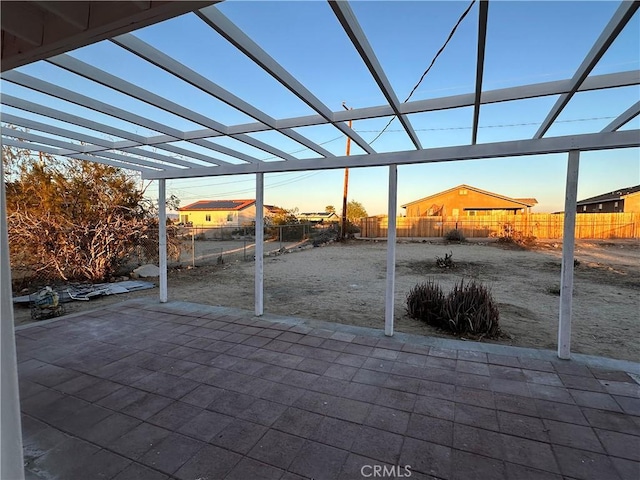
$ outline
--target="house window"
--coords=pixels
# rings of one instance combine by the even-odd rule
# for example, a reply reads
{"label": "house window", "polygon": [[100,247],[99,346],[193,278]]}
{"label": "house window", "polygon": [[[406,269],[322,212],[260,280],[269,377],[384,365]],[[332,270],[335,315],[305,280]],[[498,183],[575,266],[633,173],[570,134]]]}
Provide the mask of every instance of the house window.
{"label": "house window", "polygon": [[603,204],[599,203],[601,204],[598,204],[598,210],[602,210],[603,208]]}
{"label": "house window", "polygon": [[587,207],[585,204],[583,207],[583,212],[586,212],[587,211]]}
{"label": "house window", "polygon": [[466,189],[462,189],[460,190],[459,191],[459,195],[466,195],[468,194],[468,190]]}
{"label": "house window", "polygon": [[227,217],[227,222],[232,222],[233,220],[233,214],[228,214]]}
{"label": "house window", "polygon": [[459,209],[453,209],[452,214],[455,218],[456,217],[459,215]]}
{"label": "house window", "polygon": [[614,202],[614,207],[617,208],[618,206],[618,202],[616,202],[618,201]]}
{"label": "house window", "polygon": [[476,216],[476,212],[477,211],[471,210],[467,212],[468,216]]}
{"label": "house window", "polygon": [[207,222],[211,222],[211,216],[210,214],[206,214],[205,217],[205,221]]}

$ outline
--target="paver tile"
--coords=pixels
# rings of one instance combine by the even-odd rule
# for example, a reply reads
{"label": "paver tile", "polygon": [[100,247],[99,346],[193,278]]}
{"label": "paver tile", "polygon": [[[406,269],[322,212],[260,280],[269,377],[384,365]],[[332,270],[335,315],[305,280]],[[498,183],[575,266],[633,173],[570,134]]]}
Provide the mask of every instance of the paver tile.
{"label": "paver tile", "polygon": [[148,419],[147,422],[151,423],[164,428],[174,431],[186,423],[199,414],[202,410],[201,408],[182,402],[177,401],[171,404]]}
{"label": "paver tile", "polygon": [[159,443],[172,433],[168,430],[146,423],[142,423],[132,429],[120,437],[112,441],[107,446],[112,450],[125,456],[130,459],[137,460],[153,447]]}
{"label": "paver tile", "polygon": [[225,478],[225,480],[244,480],[248,479],[255,480],[277,480],[281,478],[284,472],[283,470],[274,467],[250,458],[244,457]]}
{"label": "paver tile", "polygon": [[137,463],[132,463],[112,479],[115,480],[138,480],[142,479],[149,480],[169,480],[168,476]]}
{"label": "paver tile", "polygon": [[451,478],[452,468],[452,449],[448,447],[427,442],[411,438],[407,438],[403,445],[399,463],[401,465],[411,465],[413,470],[441,478]]}
{"label": "paver tile", "polygon": [[449,420],[454,420],[455,404],[453,401],[436,398],[432,397],[418,396],[414,406],[414,412],[416,413]]}
{"label": "paver tile", "polygon": [[205,444],[199,441],[176,433],[172,433],[149,450],[141,459],[142,463],[166,473],[173,474],[198,452]]}
{"label": "paver tile", "polygon": [[316,413],[303,410],[293,407],[289,407],[278,419],[273,425],[273,428],[295,435],[302,437],[307,438],[317,429],[323,419],[322,415]]}
{"label": "paver tile", "polygon": [[612,412],[587,408],[583,408],[582,411],[591,426],[607,430],[639,436],[640,436],[640,417],[634,417],[617,412]]}
{"label": "paver tile", "polygon": [[499,411],[497,413],[500,431],[507,434],[544,442],[549,442],[549,437],[547,434],[548,425],[543,423],[541,419],[529,416],[507,412]]}
{"label": "paver tile", "polygon": [[245,455],[267,431],[267,427],[243,420],[239,419],[235,419],[223,429],[213,436],[210,443]]}
{"label": "paver tile", "polygon": [[449,446],[453,445],[453,422],[433,417],[416,414],[411,415],[406,435],[433,443]]}
{"label": "paver tile", "polygon": [[599,453],[605,453],[600,442],[592,428],[585,426],[565,423],[544,419],[544,424],[547,430],[551,443],[579,449],[587,450]]}
{"label": "paver tile", "polygon": [[456,480],[469,480],[473,479],[482,480],[503,480],[507,478],[504,463],[499,460],[478,455],[471,453],[458,450],[452,450],[452,457],[453,471],[451,479]]}
{"label": "paver tile", "polygon": [[305,477],[321,480],[330,480],[337,479],[348,455],[347,451],[326,445],[311,441],[307,441],[298,453],[292,463],[289,469],[293,472]]}
{"label": "paver tile", "polygon": [[620,458],[614,457],[610,459],[614,465],[618,473],[623,480],[637,480],[640,476],[640,462],[636,462]]}
{"label": "paver tile", "polygon": [[295,458],[305,442],[303,438],[274,430],[269,430],[253,447],[248,454],[250,457],[283,469],[287,469]]}
{"label": "paver tile", "polygon": [[523,438],[502,434],[502,444],[505,461],[535,468],[553,473],[560,473],[553,453],[549,444]]}
{"label": "paver tile", "polygon": [[558,445],[553,445],[553,449],[556,455],[561,472],[564,476],[584,480],[601,480],[606,478],[608,480],[619,480],[620,476],[610,460],[606,455],[571,448]]}
{"label": "paver tile", "polygon": [[322,443],[346,450],[350,449],[354,441],[360,430],[360,426],[354,423],[335,418],[325,417],[322,421],[317,429],[311,435],[309,439]]}
{"label": "paver tile", "polygon": [[205,445],[182,466],[175,474],[178,479],[183,480],[206,479],[223,479],[243,457],[241,455],[219,447],[211,445]]}
{"label": "paver tile", "polygon": [[207,410],[203,410],[190,420],[176,428],[177,431],[185,435],[207,442],[233,421],[233,417],[225,415],[220,413]]}
{"label": "paver tile", "polygon": [[365,424],[382,430],[400,434],[405,434],[409,421],[411,415],[407,412],[377,405],[374,405],[371,409],[368,415],[364,421]]}
{"label": "paver tile", "polygon": [[622,410],[618,404],[610,394],[577,390],[568,390],[578,405],[585,407],[618,412]]}
{"label": "paver tile", "polygon": [[640,462],[640,437],[638,436],[615,432],[607,430],[595,429],[597,435],[609,455],[625,458],[631,460]]}
{"label": "paver tile", "polygon": [[[398,461],[403,443],[403,437],[397,434],[380,430],[367,426],[361,426],[359,431],[351,448],[352,452],[383,462],[390,465],[395,465]],[[413,464],[409,462],[406,464]]]}

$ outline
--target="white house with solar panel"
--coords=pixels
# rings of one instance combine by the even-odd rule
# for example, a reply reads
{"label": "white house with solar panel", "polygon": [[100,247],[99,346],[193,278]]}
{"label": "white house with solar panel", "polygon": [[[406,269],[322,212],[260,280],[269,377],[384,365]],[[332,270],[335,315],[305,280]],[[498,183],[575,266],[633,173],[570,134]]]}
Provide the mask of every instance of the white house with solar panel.
{"label": "white house with solar panel", "polygon": [[[184,224],[196,227],[235,227],[248,226],[254,224],[256,219],[256,199],[241,199],[239,200],[201,200],[181,208],[179,208],[179,221]],[[282,210],[280,208],[268,205],[264,205],[264,213],[266,217],[270,217]]]}

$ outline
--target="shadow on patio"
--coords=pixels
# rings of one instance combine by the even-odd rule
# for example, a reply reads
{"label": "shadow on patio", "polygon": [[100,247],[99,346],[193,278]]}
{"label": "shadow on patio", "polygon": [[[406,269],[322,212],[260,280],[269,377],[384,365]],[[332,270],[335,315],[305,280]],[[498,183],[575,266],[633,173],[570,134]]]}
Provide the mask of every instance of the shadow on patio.
{"label": "shadow on patio", "polygon": [[572,362],[558,360],[553,353],[398,334],[392,339],[370,329],[295,319],[252,316],[250,312],[178,302],[160,304],[151,300],[135,300],[91,312],[16,329],[27,478],[95,479],[328,479],[395,478],[562,479],[640,479],[640,387],[625,370],[638,372],[638,364],[577,356]]}

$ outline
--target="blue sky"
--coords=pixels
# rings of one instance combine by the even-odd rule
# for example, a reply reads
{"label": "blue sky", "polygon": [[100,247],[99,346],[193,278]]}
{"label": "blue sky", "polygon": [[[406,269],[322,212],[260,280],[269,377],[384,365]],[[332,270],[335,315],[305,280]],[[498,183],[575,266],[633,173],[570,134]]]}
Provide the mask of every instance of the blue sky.
{"label": "blue sky", "polygon": [[[381,105],[386,102],[326,2],[248,2],[231,0],[217,7],[295,76],[331,109],[339,110],[343,101],[353,107]],[[570,78],[612,15],[619,2],[516,2],[494,1],[490,3],[484,82],[485,90]],[[276,118],[313,114],[312,110],[257,67],[192,13],[142,30],[134,34]],[[374,2],[356,1],[351,4],[400,100],[405,99],[469,2]],[[563,210],[566,154],[399,167],[398,204],[402,204],[463,183],[513,197],[537,197],[539,204],[534,212]],[[110,42],[102,42],[71,53],[78,58],[227,125],[250,122],[250,118],[144,62]],[[411,100],[417,100],[472,92],[474,87],[478,8],[476,4]],[[304,211],[321,211],[327,205],[341,206],[343,170],[265,175],[265,203]],[[639,87],[627,87],[609,91],[579,93],[573,98],[546,136],[597,132],[640,98]],[[556,96],[485,106],[481,109],[479,143],[531,138],[554,103]],[[640,183],[640,153],[638,149],[582,153],[578,197],[582,198]],[[101,100],[185,130],[202,128],[188,121],[113,92],[47,63],[39,62],[19,69]],[[472,108],[409,115],[425,148],[471,143]],[[168,180],[168,193],[178,195],[183,205],[202,199],[254,198],[254,176]],[[640,19],[637,13],[591,74],[599,74],[640,69]],[[388,168],[351,169],[349,198],[360,201],[370,214],[386,213]],[[49,97],[30,94],[29,99],[148,136],[155,133]],[[346,140],[332,125],[296,129],[338,156],[344,154]],[[396,120],[372,146],[379,152],[412,149],[412,144]],[[281,134],[264,132],[251,135],[300,158],[316,156]],[[353,122],[354,129],[370,142],[385,125],[389,118]],[[273,160],[270,155],[229,138],[214,141],[266,160]],[[22,95],[23,89],[3,81],[3,92]],[[207,150],[181,142],[181,146],[200,152]],[[638,117],[624,128],[640,128]],[[7,107],[2,110],[38,119]],[[155,184],[148,188],[150,196],[158,192]],[[352,155],[363,151],[352,144]]]}

